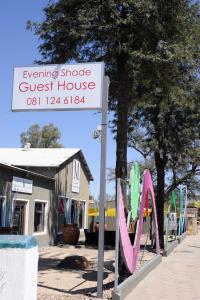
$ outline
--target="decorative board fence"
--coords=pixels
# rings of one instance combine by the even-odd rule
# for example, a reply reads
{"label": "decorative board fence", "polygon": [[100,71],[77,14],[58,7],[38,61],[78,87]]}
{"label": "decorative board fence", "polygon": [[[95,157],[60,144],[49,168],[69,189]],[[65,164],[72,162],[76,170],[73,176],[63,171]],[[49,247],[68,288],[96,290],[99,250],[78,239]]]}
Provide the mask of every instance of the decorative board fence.
{"label": "decorative board fence", "polygon": [[163,256],[168,256],[174,249],[183,239],[186,235],[187,215],[187,187],[183,186],[180,186],[176,191],[172,191],[171,195],[168,202],[168,206],[167,213],[165,216],[165,248],[163,252]]}
{"label": "decorative board fence", "polygon": [[[125,209],[121,186],[121,180],[118,178],[117,185],[117,206],[116,229],[115,275],[115,286],[112,299],[122,299],[135,287],[137,283],[149,273],[157,264],[161,262],[160,248],[159,243],[158,228],[155,197],[150,171],[145,169],[144,173],[142,187],[140,184],[140,175],[138,163],[135,163],[131,171],[131,185],[130,189],[131,207],[132,221],[134,221],[136,229],[134,243],[132,246],[129,236],[125,214]],[[156,245],[155,256],[151,260],[137,271],[136,269],[139,258],[139,254],[141,250],[141,243],[142,231],[144,223],[144,218],[148,215],[149,207],[149,196],[151,197],[152,203],[151,215],[153,222],[152,226],[154,233],[151,238],[155,240],[152,244]],[[119,259],[119,242],[121,246],[122,258],[128,271],[130,276],[119,285],[119,271],[118,267]]]}

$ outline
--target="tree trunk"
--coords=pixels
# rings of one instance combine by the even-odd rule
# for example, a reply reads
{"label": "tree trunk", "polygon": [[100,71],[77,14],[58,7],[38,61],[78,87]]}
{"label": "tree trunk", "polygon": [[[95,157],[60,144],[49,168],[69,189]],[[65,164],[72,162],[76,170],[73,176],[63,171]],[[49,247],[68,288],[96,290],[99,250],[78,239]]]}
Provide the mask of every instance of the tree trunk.
{"label": "tree trunk", "polygon": [[[127,106],[125,101],[119,100],[117,109],[118,109],[117,131],[116,144],[116,178],[120,178],[124,180],[126,180],[127,176],[127,116],[128,112],[127,110]],[[125,197],[125,188],[123,188],[123,194]],[[125,186],[125,183],[122,182],[122,186]]]}
{"label": "tree trunk", "polygon": [[166,164],[164,160],[160,157],[160,153],[159,152],[155,152],[154,154],[157,173],[157,181],[156,200],[156,204],[158,221],[159,239],[161,248],[164,248],[164,208],[165,192],[164,188],[165,186],[165,168]]}
{"label": "tree trunk", "polygon": [[127,137],[128,129],[128,102],[129,104],[128,95],[128,76],[126,68],[127,60],[126,54],[119,54],[117,66],[118,72],[118,82],[120,83],[119,90],[119,96],[117,104],[117,123],[116,146],[116,179],[121,177],[122,181],[122,191],[125,201],[126,193],[126,185],[125,181],[127,177],[127,153],[128,135]]}

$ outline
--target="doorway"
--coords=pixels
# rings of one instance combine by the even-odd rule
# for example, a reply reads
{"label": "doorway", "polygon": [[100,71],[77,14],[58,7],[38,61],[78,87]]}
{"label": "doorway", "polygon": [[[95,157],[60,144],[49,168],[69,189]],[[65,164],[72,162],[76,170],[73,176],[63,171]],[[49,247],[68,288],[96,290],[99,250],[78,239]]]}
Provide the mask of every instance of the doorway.
{"label": "doorway", "polygon": [[16,202],[13,215],[13,232],[17,234],[21,235],[25,234],[25,225],[26,203],[21,201],[16,201]]}

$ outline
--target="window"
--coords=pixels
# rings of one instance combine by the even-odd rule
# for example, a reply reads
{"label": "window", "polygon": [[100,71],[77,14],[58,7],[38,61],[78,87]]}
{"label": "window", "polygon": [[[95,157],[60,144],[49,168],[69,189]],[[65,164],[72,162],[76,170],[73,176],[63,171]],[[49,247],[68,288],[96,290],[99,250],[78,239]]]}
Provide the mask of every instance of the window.
{"label": "window", "polygon": [[45,230],[45,221],[46,223],[45,216],[45,212],[47,203],[45,202],[41,202],[37,201],[35,202],[34,219],[34,232],[38,233],[46,231]]}

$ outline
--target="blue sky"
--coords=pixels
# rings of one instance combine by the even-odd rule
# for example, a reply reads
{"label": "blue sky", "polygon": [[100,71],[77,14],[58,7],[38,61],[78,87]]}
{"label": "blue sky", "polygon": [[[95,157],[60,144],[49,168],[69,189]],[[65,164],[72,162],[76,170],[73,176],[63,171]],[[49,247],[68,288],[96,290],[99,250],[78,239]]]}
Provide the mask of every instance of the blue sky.
{"label": "blue sky", "polygon": [[[0,143],[0,147],[20,147],[20,133],[27,130],[30,126],[36,123],[42,126],[51,122],[60,129],[62,135],[61,142],[65,147],[76,148],[81,148],[84,154],[95,180],[91,184],[91,194],[98,198],[99,190],[99,177],[100,155],[100,142],[92,138],[92,133],[101,122],[101,114],[94,111],[72,112],[63,111],[59,112],[11,112],[11,106],[13,75],[13,68],[16,66],[31,66],[34,60],[39,59],[40,57],[37,47],[39,44],[38,38],[31,32],[26,30],[26,20],[40,21],[45,17],[42,10],[48,2],[48,0],[22,0],[14,1],[8,0],[1,2],[0,19],[0,35],[1,39],[0,58]],[[110,130],[108,131],[107,167],[115,167],[115,159],[116,145]],[[131,161],[139,158],[139,156],[134,150],[128,150],[128,160]],[[108,184],[107,189],[108,194],[114,193],[113,185]]]}

